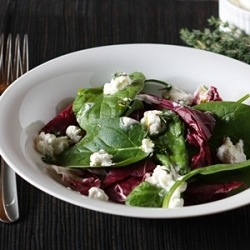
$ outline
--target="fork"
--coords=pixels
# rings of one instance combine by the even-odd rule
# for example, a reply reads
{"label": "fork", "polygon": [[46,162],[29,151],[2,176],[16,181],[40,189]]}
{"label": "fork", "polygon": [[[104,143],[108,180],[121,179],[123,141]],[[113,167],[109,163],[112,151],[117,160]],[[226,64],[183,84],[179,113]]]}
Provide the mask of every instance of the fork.
{"label": "fork", "polygon": [[[16,35],[14,45],[13,43],[12,34],[8,34],[6,44],[4,34],[1,34],[0,39],[0,94],[14,81],[23,74],[27,72],[29,68],[28,40],[27,34],[24,35],[22,43],[22,50],[21,48],[20,35],[18,34]],[[0,221],[7,223],[13,222],[19,219],[19,215],[18,196],[17,192],[16,175],[14,171],[8,165],[0,155],[1,160],[0,171]]]}

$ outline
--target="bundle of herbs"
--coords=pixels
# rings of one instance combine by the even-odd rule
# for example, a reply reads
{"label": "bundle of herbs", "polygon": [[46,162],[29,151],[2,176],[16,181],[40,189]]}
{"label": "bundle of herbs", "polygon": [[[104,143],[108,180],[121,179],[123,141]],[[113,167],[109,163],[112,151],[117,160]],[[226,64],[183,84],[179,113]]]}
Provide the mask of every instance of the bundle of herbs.
{"label": "bundle of herbs", "polygon": [[180,29],[180,38],[188,45],[197,48],[221,54],[241,61],[250,64],[250,36],[243,31],[237,27],[229,24],[228,22],[224,22],[220,19],[212,16],[212,17],[208,19],[209,28],[205,28],[203,31],[199,30],[191,30],[191,31],[186,28]]}

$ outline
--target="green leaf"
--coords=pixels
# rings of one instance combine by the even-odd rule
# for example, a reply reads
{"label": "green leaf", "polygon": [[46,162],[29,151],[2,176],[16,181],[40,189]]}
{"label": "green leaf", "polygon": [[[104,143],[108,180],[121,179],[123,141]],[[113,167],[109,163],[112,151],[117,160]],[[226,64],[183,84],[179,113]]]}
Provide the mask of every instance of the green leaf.
{"label": "green leaf", "polygon": [[104,95],[102,92],[102,88],[88,89],[79,91],[78,97],[73,105],[73,109],[75,112],[77,120],[80,125],[84,130],[88,130],[87,126],[91,127],[95,120],[106,118],[110,118],[119,117],[123,115],[125,111],[129,108],[130,103],[135,97],[144,87],[145,76],[139,72],[135,72],[129,75],[132,81],[132,84],[112,95]]}
{"label": "green leaf", "polygon": [[83,108],[82,107],[82,105],[86,103],[91,104],[93,103],[98,96],[102,95],[103,91],[103,88],[101,87],[97,88],[93,88],[81,89],[79,90],[75,99],[73,103],[73,107],[72,107],[75,114],[79,113],[77,112],[84,112],[80,110]]}
{"label": "green leaf", "polygon": [[141,110],[144,111],[144,106],[143,102],[137,99],[134,99],[130,104],[124,115],[125,116],[129,117],[133,112],[137,110]]}
{"label": "green leaf", "polygon": [[151,184],[149,182],[145,181],[144,181],[133,189],[129,195],[127,197],[125,204],[130,206],[147,207],[161,207],[163,202],[164,194],[164,190],[161,188]]}
{"label": "green leaf", "polygon": [[155,156],[157,160],[161,162],[161,165],[167,166],[175,168],[178,166],[180,174],[186,174],[189,170],[189,157],[187,147],[185,141],[184,129],[185,130],[184,124],[178,115],[174,112],[166,110],[163,110],[164,114],[162,117],[166,122],[167,127],[164,133],[156,138],[154,141],[155,145]]}
{"label": "green leaf", "polygon": [[149,153],[144,152],[142,148],[141,149],[143,139],[146,138],[147,134],[140,123],[136,123],[132,125],[128,126],[121,125],[121,121],[119,117],[117,118],[111,118],[95,120],[95,123],[92,124],[92,128],[88,130],[86,136],[79,142],[70,148],[66,150],[61,154],[57,158],[57,164],[62,166],[77,167],[82,168],[90,166],[90,158],[91,154],[100,150],[104,150],[109,154],[113,155],[113,159],[114,167],[125,166],[143,159],[147,157]]}
{"label": "green leaf", "polygon": [[248,99],[250,98],[250,94],[249,93],[243,96],[243,97],[236,101],[239,103],[242,103]]}
{"label": "green leaf", "polygon": [[170,90],[172,87],[172,85],[166,82],[160,80],[154,79],[146,79],[145,82],[145,84],[150,83],[159,83],[157,84],[162,85],[165,87],[161,89],[166,90]]}
{"label": "green leaf", "polygon": [[216,173],[232,171],[236,170],[240,170],[245,168],[250,167],[250,160],[248,160],[243,162],[232,164],[218,164],[200,168],[195,169],[186,174],[182,179],[176,181],[174,185],[171,187],[169,191],[166,195],[163,202],[163,208],[167,208],[168,207],[172,196],[176,189],[181,186],[184,182],[186,182],[190,179],[196,175],[211,175]]}
{"label": "green leaf", "polygon": [[244,151],[248,158],[250,158],[250,135],[249,130],[250,110],[250,106],[242,103],[237,102],[221,101],[217,101],[215,102],[210,102],[197,105],[193,108],[206,112],[211,112],[216,120],[216,124],[211,138],[209,142],[212,148],[215,150],[222,144],[225,137],[230,137],[233,143],[237,143],[241,138],[244,143]]}

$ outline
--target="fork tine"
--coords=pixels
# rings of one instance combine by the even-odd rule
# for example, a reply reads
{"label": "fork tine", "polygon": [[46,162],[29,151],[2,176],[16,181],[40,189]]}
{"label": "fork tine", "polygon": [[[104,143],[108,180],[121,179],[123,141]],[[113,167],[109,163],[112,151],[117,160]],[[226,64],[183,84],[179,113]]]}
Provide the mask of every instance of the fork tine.
{"label": "fork tine", "polygon": [[1,75],[0,77],[2,77],[3,73],[3,64],[4,50],[4,34],[1,34],[0,41],[0,69]]}
{"label": "fork tine", "polygon": [[12,81],[16,80],[19,76],[19,71],[21,70],[19,70],[21,66],[20,53],[20,38],[19,33],[16,37],[15,42],[14,54],[13,63],[13,72],[12,77],[13,75]]}
{"label": "fork tine", "polygon": [[[21,35],[17,34],[15,40],[15,44],[12,44],[12,39],[13,41],[11,34],[8,35],[6,43],[5,42],[5,38],[4,34],[1,34],[0,39],[0,94],[14,81],[23,74],[27,72],[29,69],[29,63],[28,40],[28,35],[26,34],[24,35],[22,43],[22,49],[21,46],[20,36]],[[22,50],[22,55],[21,52],[21,48]]]}
{"label": "fork tine", "polygon": [[29,59],[28,44],[28,35],[26,34],[24,35],[23,44],[23,50],[21,68],[22,72],[20,73],[26,73],[29,69]]}
{"label": "fork tine", "polygon": [[1,34],[0,39],[0,94],[4,89],[3,80],[4,68],[3,70],[4,64],[3,66],[4,50],[4,34]]}
{"label": "fork tine", "polygon": [[7,38],[6,49],[5,59],[4,66],[4,82],[6,85],[7,87],[12,81],[12,60],[11,62],[12,56],[12,37],[10,33]]}
{"label": "fork tine", "polygon": [[12,39],[11,34],[8,35],[6,45],[5,42],[5,38],[4,34],[1,34],[0,41],[0,92],[1,94],[12,81],[12,54],[11,56],[12,50]]}

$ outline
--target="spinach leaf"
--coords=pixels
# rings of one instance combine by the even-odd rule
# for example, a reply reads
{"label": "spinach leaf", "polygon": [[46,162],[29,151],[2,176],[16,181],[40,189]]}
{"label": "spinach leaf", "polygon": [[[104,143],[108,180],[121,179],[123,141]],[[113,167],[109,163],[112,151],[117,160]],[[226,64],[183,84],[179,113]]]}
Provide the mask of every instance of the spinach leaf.
{"label": "spinach leaf", "polygon": [[184,132],[185,129],[183,121],[180,118],[175,112],[167,110],[162,110],[164,114],[163,114],[162,118],[166,121],[166,125],[167,127],[164,133],[156,138],[154,141],[155,145],[155,156],[158,161],[160,161],[161,165],[177,168],[176,167],[180,168],[179,172],[181,174],[186,174],[189,170],[189,156],[187,148],[185,141],[185,137]]}
{"label": "spinach leaf", "polygon": [[211,112],[216,120],[216,124],[212,136],[209,141],[210,146],[215,150],[223,143],[223,138],[228,137],[235,143],[242,139],[244,143],[244,151],[248,158],[250,158],[250,134],[249,130],[250,112],[250,106],[242,103],[237,102],[221,101],[217,101],[215,102],[210,102],[201,104],[194,106],[194,108],[206,112]]}
{"label": "spinach leaf", "polygon": [[161,188],[151,184],[149,182],[145,181],[144,181],[133,189],[133,191],[128,195],[126,199],[125,204],[130,206],[149,207],[161,207],[163,202],[164,196],[164,190]]}
{"label": "spinach leaf", "polygon": [[79,112],[81,112],[82,106],[83,104],[88,103],[90,104],[94,102],[96,98],[102,94],[103,92],[103,87],[98,87],[100,88],[93,88],[81,89],[79,90],[75,99],[73,103],[73,104],[72,108],[74,113],[76,114]]}
{"label": "spinach leaf", "polygon": [[135,97],[144,87],[145,76],[139,72],[135,72],[129,75],[132,81],[132,84],[112,95],[104,95],[102,92],[102,88],[83,90],[79,91],[78,97],[73,104],[73,109],[75,113],[79,124],[85,131],[87,128],[92,126],[96,119],[107,118],[120,117],[129,107],[130,103]]}
{"label": "spinach leaf", "polygon": [[115,167],[125,166],[130,164],[141,160],[147,157],[150,154],[145,152],[142,148],[142,140],[146,138],[147,134],[144,130],[142,125],[137,122],[129,126],[122,124],[122,118],[106,118],[95,120],[95,123],[93,123],[91,129],[88,130],[86,136],[79,142],[66,150],[61,154],[57,158],[57,165],[82,168],[86,168],[90,166],[90,156],[95,152],[97,152],[102,149],[113,156],[112,161]]}
{"label": "spinach leaf", "polygon": [[[244,178],[241,174],[245,175],[245,173],[249,173],[250,167],[250,160],[244,162],[233,164],[218,164],[200,168],[195,169],[191,171],[182,177],[182,179],[177,180],[168,192],[161,188],[151,184],[146,181],[143,182],[133,189],[127,197],[126,201],[126,205],[139,206],[157,207],[161,207],[165,208],[169,207],[170,201],[176,189],[180,187],[183,183],[188,181],[195,182],[198,177],[202,175],[204,176],[204,180],[209,179],[210,176],[212,176],[212,180],[218,180],[223,177],[222,181],[235,180],[235,178],[232,178],[232,173],[237,173],[237,177],[236,180],[244,181],[248,186],[250,183],[250,178],[246,176]],[[225,176],[229,177],[231,172],[231,178],[224,178]]]}
{"label": "spinach leaf", "polygon": [[176,181],[174,185],[171,187],[169,191],[166,195],[163,202],[163,208],[167,208],[168,207],[172,196],[177,188],[181,186],[182,184],[190,179],[195,176],[200,174],[201,175],[211,175],[217,173],[231,171],[243,169],[249,167],[250,167],[250,160],[248,160],[243,162],[232,164],[221,164],[211,165],[206,167],[200,168],[195,169],[184,175],[182,179]]}
{"label": "spinach leaf", "polygon": [[[124,114],[124,116],[131,117],[133,117],[133,112],[139,111],[142,111],[144,112],[144,106],[143,102],[137,99],[135,99],[130,103],[129,107]],[[140,112],[138,114],[139,116]],[[135,118],[136,120],[136,115]],[[138,118],[137,120],[139,120]]]}

